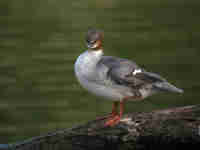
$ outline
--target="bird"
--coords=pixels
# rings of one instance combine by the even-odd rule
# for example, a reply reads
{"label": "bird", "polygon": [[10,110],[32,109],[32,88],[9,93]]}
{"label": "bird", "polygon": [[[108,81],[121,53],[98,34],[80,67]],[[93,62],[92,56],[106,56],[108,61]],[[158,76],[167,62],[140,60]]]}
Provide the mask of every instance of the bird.
{"label": "bird", "polygon": [[76,60],[74,65],[75,75],[81,86],[90,92],[97,96],[100,96],[104,98],[112,101],[112,112],[106,117],[105,126],[109,126],[111,127],[116,125],[119,123],[124,111],[124,104],[127,100],[132,101],[139,101],[156,93],[162,92],[166,92],[183,93],[183,89],[178,88],[171,84],[167,80],[156,73],[146,71],[144,68],[142,68],[133,61],[124,58],[120,58],[113,56],[104,56],[104,50],[103,45],[104,33],[102,30],[94,28],[90,28],[86,34],[86,42],[87,50],[82,53]]}

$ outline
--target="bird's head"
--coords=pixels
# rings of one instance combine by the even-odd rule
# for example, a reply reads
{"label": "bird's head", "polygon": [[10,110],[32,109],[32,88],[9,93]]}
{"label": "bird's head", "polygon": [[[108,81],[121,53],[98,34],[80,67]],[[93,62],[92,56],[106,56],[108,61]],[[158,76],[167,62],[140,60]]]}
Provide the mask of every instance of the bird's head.
{"label": "bird's head", "polygon": [[89,29],[86,36],[86,41],[87,47],[91,50],[98,50],[102,49],[103,36],[103,32],[97,29]]}

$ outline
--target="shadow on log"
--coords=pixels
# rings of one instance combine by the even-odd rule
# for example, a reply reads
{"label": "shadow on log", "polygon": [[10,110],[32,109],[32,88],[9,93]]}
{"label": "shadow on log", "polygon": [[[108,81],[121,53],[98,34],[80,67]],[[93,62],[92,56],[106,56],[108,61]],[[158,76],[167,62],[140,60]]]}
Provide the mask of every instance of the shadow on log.
{"label": "shadow on log", "polygon": [[134,113],[126,115],[122,118],[119,124],[113,127],[104,127],[105,120],[97,120],[91,121],[85,124],[74,127],[70,129],[67,129],[50,133],[44,136],[37,137],[21,142],[14,144],[9,144],[7,148],[4,147],[4,149],[21,149],[25,150],[32,149],[38,150],[42,149],[47,150],[47,149],[56,150],[123,150],[146,150],[163,149],[161,150],[170,149],[177,149],[181,148],[188,149],[199,149],[200,145],[200,104],[195,106],[189,106],[156,111],[148,113]]}

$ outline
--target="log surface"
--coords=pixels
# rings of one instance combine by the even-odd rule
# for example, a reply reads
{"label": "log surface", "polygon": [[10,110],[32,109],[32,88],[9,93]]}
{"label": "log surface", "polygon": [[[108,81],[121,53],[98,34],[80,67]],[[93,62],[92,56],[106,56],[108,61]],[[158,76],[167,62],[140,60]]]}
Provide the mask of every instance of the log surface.
{"label": "log surface", "polygon": [[113,127],[104,127],[105,120],[94,120],[82,125],[79,125],[70,129],[66,129],[50,133],[44,136],[35,137],[26,141],[20,142],[13,144],[9,144],[8,149],[22,149],[26,150],[31,149],[42,150],[40,149],[64,150],[68,149],[79,150],[134,150],[146,150],[163,149],[161,150],[170,149],[176,149],[183,148],[192,150],[195,149],[199,150],[200,144],[200,105],[193,105],[195,106],[190,106],[160,110],[155,111],[147,113],[133,113],[125,115],[121,120],[119,124]]}
{"label": "log surface", "polygon": [[78,141],[82,144],[90,143],[86,146],[90,149],[129,149],[142,150],[160,148],[165,149],[169,149],[180,148],[184,146],[184,148],[188,147],[188,149],[199,149],[200,143],[200,106],[187,106],[185,107],[173,108],[164,110],[160,110],[148,113],[134,113],[124,116],[119,124],[113,127],[109,127],[105,128],[103,125],[104,121],[94,121],[85,126],[87,128],[80,128],[79,133],[82,133],[82,139],[76,138],[78,139],[73,141]]}

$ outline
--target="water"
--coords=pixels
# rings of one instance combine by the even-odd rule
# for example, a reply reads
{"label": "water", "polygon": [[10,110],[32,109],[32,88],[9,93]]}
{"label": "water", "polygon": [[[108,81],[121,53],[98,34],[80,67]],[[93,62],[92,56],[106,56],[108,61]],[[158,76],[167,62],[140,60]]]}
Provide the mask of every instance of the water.
{"label": "water", "polygon": [[178,87],[185,89],[184,95],[168,94],[161,94],[155,95],[141,102],[128,102],[126,105],[126,112],[140,111],[140,112],[179,106],[198,104],[200,96],[199,92],[200,86],[199,74],[200,56],[200,48],[199,44],[200,34],[200,23],[199,19],[200,13],[200,2],[193,0],[188,1],[178,0],[166,0],[162,1],[156,0],[136,0],[132,1],[114,0],[108,1],[104,0],[98,1],[91,0],[87,1],[77,0],[78,1],[68,0],[57,1],[49,0],[33,1],[20,0],[22,1],[4,0],[0,2],[1,15],[0,13],[0,118],[1,122],[0,127],[0,139],[1,143],[5,143],[19,141],[33,136],[37,136],[58,129],[65,128],[94,119],[111,111],[111,101],[107,101],[89,94],[85,90],[81,88],[74,76],[73,64],[80,53],[86,49],[84,39],[85,33],[89,27],[96,27],[104,30],[105,34],[104,50],[107,55],[113,55],[131,59],[135,61],[146,69],[160,74]]}

